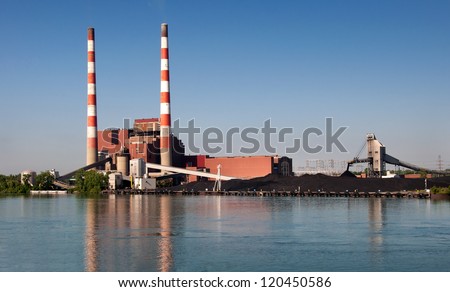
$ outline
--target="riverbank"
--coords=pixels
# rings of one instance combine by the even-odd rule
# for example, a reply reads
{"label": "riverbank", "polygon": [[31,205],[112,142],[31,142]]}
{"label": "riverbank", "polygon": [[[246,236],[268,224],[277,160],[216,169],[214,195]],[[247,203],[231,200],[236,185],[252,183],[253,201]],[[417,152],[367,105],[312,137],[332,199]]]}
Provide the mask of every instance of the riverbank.
{"label": "riverbank", "polygon": [[[347,192],[312,191],[309,190],[304,192],[302,191],[258,191],[254,190],[250,191],[174,191],[162,189],[158,190],[146,190],[126,189],[124,190],[112,190],[104,191],[103,194],[118,195],[145,195],[168,196],[234,196],[265,197],[318,197],[341,198],[405,198],[428,199],[446,199],[443,197],[436,197],[428,192],[422,191],[377,192],[361,192],[357,191]],[[450,200],[450,196],[443,195],[449,198]]]}

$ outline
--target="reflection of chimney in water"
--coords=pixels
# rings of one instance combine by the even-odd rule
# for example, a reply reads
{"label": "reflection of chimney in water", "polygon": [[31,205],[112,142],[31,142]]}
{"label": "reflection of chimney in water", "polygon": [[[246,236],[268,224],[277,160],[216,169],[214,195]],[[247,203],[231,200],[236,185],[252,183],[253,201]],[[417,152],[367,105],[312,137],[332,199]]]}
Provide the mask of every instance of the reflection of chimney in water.
{"label": "reflection of chimney in water", "polygon": [[98,151],[97,130],[97,121],[96,98],[96,83],[95,60],[95,45],[94,28],[88,28],[88,90],[87,113],[87,155],[86,164],[88,165],[97,162]]}
{"label": "reflection of chimney in water", "polygon": [[165,272],[170,271],[173,263],[172,252],[172,245],[170,235],[171,237],[171,207],[170,203],[172,198],[166,197],[160,197],[160,222],[161,238],[159,244],[159,253],[160,271]]}
{"label": "reflection of chimney in water", "polygon": [[88,200],[86,207],[86,221],[85,244],[85,271],[90,272],[94,272],[98,270],[97,261],[97,242],[95,226],[96,226],[96,219],[95,208],[96,200]]}
{"label": "reflection of chimney in water", "polygon": [[167,166],[171,166],[172,162],[171,151],[171,136],[170,131],[171,123],[170,100],[169,70],[169,63],[168,40],[168,27],[166,23],[161,24],[161,76],[160,109],[160,151],[161,165]]}

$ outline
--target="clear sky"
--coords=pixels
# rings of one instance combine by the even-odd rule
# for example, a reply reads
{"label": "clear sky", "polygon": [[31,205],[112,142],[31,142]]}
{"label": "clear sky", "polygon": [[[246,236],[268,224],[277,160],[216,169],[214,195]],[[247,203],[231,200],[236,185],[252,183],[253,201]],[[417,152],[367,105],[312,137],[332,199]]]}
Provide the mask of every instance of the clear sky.
{"label": "clear sky", "polygon": [[[388,153],[400,159],[435,169],[440,154],[446,167],[450,167],[449,109],[450,105],[450,1],[380,0],[329,1],[321,0],[276,1],[256,0],[106,0],[2,0],[0,6],[0,122],[0,174],[18,173],[26,168],[38,171],[54,168],[63,173],[83,165],[86,159],[87,44],[87,27],[92,26],[96,31],[98,128],[121,127],[124,118],[159,117],[160,55],[160,23],[167,22],[169,26],[172,120],[180,119],[182,126],[194,117],[196,125],[203,128],[216,127],[223,129],[252,127],[261,128],[267,118],[279,129],[291,126],[299,139],[306,128],[316,127],[325,132],[325,118],[333,117],[333,131],[342,126],[349,127],[339,138],[349,152],[342,153],[334,146],[332,153],[320,152],[312,155],[302,150],[293,155],[295,167],[304,165],[306,159],[323,159],[350,160],[356,155],[367,133],[373,132],[386,147]],[[310,140],[311,146],[324,145],[324,136]],[[274,144],[279,150],[283,145]]]}

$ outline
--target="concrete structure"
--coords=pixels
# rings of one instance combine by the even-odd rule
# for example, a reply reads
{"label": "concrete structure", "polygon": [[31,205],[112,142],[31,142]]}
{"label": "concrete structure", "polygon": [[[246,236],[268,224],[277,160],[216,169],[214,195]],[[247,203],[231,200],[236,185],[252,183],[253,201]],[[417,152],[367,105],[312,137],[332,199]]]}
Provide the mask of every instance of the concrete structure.
{"label": "concrete structure", "polygon": [[21,172],[21,183],[24,184],[25,184],[26,181],[29,185],[33,186],[35,185],[36,177],[36,172],[32,170],[25,170]]}
{"label": "concrete structure", "polygon": [[385,148],[376,138],[374,134],[367,134],[367,145],[369,164],[369,169],[372,173],[371,172],[370,176],[382,176],[385,172],[385,162],[384,158],[385,154]]}
{"label": "concrete structure", "polygon": [[160,149],[161,165],[170,166],[172,165],[171,138],[171,129],[170,131],[171,123],[170,100],[170,89],[169,66],[168,34],[168,27],[166,23],[161,24],[161,83],[160,106]]}
{"label": "concrete structure", "polygon": [[97,128],[97,120],[96,97],[96,82],[95,59],[95,43],[94,28],[88,28],[88,54],[87,59],[88,69],[87,67],[88,75],[88,83],[87,118],[87,154],[86,163],[87,165],[92,164],[98,161],[97,155],[98,155]]}
{"label": "concrete structure", "polygon": [[134,184],[133,187],[134,189],[145,190],[155,190],[156,188],[156,179],[154,178],[137,178],[133,180]]}
{"label": "concrete structure", "polygon": [[[369,133],[366,137],[366,142],[365,147],[367,147],[367,158],[362,158],[356,157],[352,160],[348,162],[347,171],[351,165],[357,163],[368,163],[368,177],[381,177],[385,176],[386,172],[386,163],[394,165],[399,166],[405,167],[413,170],[427,172],[427,173],[444,174],[448,174],[444,171],[438,171],[425,168],[402,161],[386,153],[386,147],[378,141],[373,133]],[[360,152],[364,149],[362,148]]]}
{"label": "concrete structure", "polygon": [[146,168],[145,161],[141,158],[138,158],[130,160],[130,176],[134,177],[132,178],[145,177],[147,173]]}
{"label": "concrete structure", "polygon": [[112,173],[108,175],[109,181],[109,189],[113,190],[120,189],[122,186],[122,174],[120,173]]}
{"label": "concrete structure", "polygon": [[129,174],[129,155],[127,154],[121,154],[116,156],[116,164],[117,172],[119,172],[124,176],[128,176]]}
{"label": "concrete structure", "polygon": [[59,176],[59,171],[55,170],[56,169],[52,169],[49,171],[50,173],[55,179],[59,177],[60,175]]}

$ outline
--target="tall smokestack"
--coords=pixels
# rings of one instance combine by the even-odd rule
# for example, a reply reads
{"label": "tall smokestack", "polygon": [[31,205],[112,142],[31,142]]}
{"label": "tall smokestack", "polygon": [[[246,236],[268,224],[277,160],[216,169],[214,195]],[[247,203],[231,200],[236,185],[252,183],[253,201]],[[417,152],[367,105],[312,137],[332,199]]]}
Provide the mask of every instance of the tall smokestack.
{"label": "tall smokestack", "polygon": [[95,59],[94,28],[88,28],[88,90],[87,113],[87,159],[86,161],[87,165],[97,162],[98,153],[97,130],[97,121],[96,98],[96,82],[95,63]]}
{"label": "tall smokestack", "polygon": [[170,127],[171,127],[170,104],[169,68],[168,38],[168,26],[165,22],[161,26],[161,83],[160,106],[160,149],[161,165],[170,166],[172,165],[171,144]]}

